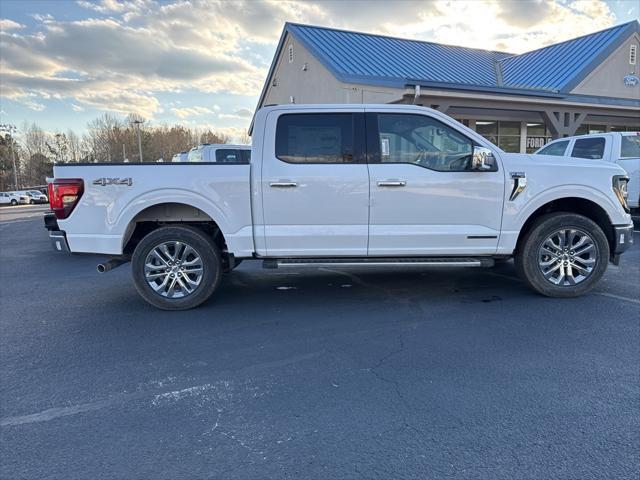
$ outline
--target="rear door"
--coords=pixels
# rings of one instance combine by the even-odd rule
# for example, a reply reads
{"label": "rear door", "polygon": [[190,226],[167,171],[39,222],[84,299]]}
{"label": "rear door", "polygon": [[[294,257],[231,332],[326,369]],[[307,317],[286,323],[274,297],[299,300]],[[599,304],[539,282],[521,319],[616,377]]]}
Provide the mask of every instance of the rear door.
{"label": "rear door", "polygon": [[362,256],[367,254],[369,202],[369,177],[364,150],[364,109],[352,109],[324,111],[275,110],[269,114],[264,137],[261,185],[265,242],[267,255],[274,257],[336,256]]}
{"label": "rear door", "polygon": [[369,255],[378,256],[490,254],[496,251],[502,218],[505,180],[503,171],[469,171],[474,142],[452,127],[428,115],[412,113],[366,113],[371,194]]}

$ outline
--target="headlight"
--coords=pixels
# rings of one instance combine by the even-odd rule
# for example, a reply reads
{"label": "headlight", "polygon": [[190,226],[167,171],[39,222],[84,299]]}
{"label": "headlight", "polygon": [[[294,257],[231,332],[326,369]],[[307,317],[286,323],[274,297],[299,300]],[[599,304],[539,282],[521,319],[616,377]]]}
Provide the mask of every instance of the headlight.
{"label": "headlight", "polygon": [[625,211],[625,212],[629,213],[630,212],[629,208],[627,204],[628,192],[628,188],[629,177],[622,175],[617,175],[612,177],[612,184],[613,190]]}

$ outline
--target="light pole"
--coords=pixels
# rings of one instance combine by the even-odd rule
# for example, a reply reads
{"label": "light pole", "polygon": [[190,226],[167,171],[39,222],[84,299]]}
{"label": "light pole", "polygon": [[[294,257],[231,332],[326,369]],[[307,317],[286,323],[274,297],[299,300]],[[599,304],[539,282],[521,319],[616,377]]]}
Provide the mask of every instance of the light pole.
{"label": "light pole", "polygon": [[135,119],[130,122],[135,125],[136,125],[138,141],[139,153],[139,157],[141,164],[143,161],[142,153],[141,138],[140,125],[144,123],[144,120],[142,120],[138,118]]}
{"label": "light pole", "polygon": [[18,185],[17,168],[15,156],[14,145],[15,140],[14,135],[17,130],[17,126],[10,124],[0,124],[0,131],[10,134],[11,140],[11,145],[10,145],[12,160],[13,167],[14,185],[15,190],[18,190]]}

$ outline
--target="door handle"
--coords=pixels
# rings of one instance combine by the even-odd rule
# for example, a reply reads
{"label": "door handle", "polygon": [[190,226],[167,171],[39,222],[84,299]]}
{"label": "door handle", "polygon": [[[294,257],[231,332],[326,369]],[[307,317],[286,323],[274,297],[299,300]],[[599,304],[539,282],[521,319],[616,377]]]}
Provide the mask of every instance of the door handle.
{"label": "door handle", "polygon": [[380,187],[402,187],[406,186],[406,181],[392,180],[388,180],[384,181],[380,181],[376,184]]}
{"label": "door handle", "polygon": [[276,188],[288,188],[297,187],[297,182],[284,181],[282,182],[270,182],[269,186]]}

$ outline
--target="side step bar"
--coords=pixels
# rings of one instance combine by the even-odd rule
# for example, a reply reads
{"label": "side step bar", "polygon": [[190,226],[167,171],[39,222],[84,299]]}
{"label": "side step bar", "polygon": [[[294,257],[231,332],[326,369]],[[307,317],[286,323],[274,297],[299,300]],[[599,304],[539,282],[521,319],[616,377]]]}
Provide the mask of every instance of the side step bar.
{"label": "side step bar", "polygon": [[297,258],[265,259],[263,262],[263,268],[268,269],[273,269],[281,267],[355,267],[369,266],[372,267],[422,266],[439,267],[492,267],[495,263],[494,259],[490,257],[403,257],[396,258],[377,257],[365,257],[361,258]]}

